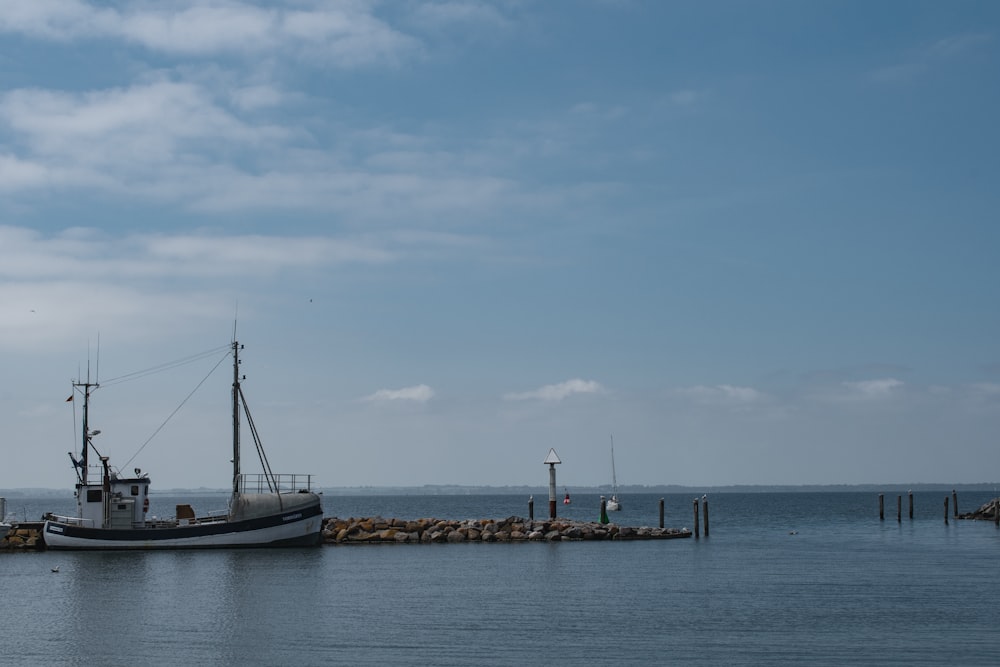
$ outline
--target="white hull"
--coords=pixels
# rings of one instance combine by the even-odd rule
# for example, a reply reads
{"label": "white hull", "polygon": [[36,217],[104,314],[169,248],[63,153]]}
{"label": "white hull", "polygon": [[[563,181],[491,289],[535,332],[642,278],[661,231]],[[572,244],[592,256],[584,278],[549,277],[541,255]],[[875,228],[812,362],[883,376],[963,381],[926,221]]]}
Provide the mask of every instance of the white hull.
{"label": "white hull", "polygon": [[294,519],[290,518],[278,525],[255,528],[246,526],[247,522],[229,522],[208,523],[172,528],[152,528],[125,530],[87,529],[57,521],[46,521],[44,525],[44,541],[47,549],[80,550],[141,550],[219,548],[314,545],[320,542],[323,518],[321,514],[304,518]]}
{"label": "white hull", "polygon": [[241,495],[231,502],[231,513],[228,518],[174,521],[169,524],[160,523],[140,524],[136,527],[114,528],[97,528],[84,526],[80,521],[63,517],[51,517],[44,523],[43,538],[48,549],[66,549],[144,550],[284,546],[309,546],[320,544],[323,516],[319,495],[310,493],[289,494],[257,494]]}

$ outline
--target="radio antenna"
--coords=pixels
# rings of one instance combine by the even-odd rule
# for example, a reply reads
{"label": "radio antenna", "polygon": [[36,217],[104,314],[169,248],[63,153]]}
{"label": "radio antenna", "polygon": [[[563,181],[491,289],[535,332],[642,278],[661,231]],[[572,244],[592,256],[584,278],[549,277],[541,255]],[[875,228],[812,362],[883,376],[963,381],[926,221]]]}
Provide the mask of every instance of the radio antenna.
{"label": "radio antenna", "polygon": [[236,339],[237,328],[238,314],[238,298],[235,302],[234,313],[234,317],[233,334],[232,339],[235,343]]}

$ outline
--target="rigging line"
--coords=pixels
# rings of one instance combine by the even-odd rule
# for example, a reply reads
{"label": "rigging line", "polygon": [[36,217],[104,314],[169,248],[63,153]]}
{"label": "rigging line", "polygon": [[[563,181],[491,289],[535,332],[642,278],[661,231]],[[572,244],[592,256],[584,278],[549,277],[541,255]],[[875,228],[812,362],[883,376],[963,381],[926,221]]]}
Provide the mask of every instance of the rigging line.
{"label": "rigging line", "polygon": [[72,403],[73,403],[72,408],[73,415],[72,420],[72,430],[73,436],[72,440],[73,444],[73,450],[75,452],[78,444],[76,431],[77,425],[77,413],[75,397],[77,390],[74,383],[71,395]]}
{"label": "rigging line", "polygon": [[133,372],[111,379],[102,384],[106,386],[138,379],[156,373],[172,369],[213,356],[223,350],[228,350],[230,346],[222,346],[187,357],[155,366],[147,369]]}
{"label": "rigging line", "polygon": [[260,437],[251,414],[244,394],[241,387],[239,387],[239,394],[243,407],[252,435],[264,473],[265,479],[267,480],[270,492],[278,492],[277,482],[268,460]]}
{"label": "rigging line", "polygon": [[[122,465],[127,468],[132,462],[178,412],[194,394],[215,371],[229,355],[228,346],[225,348],[227,352],[212,368],[208,373],[170,414],[139,448],[131,458]],[[218,349],[214,351],[218,352]]]}

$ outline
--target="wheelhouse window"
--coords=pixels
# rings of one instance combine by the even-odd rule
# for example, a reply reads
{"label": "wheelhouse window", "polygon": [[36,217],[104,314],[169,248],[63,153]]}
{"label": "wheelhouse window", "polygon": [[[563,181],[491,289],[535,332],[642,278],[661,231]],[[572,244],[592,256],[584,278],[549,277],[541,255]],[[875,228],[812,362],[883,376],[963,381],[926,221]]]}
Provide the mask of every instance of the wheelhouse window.
{"label": "wheelhouse window", "polygon": [[139,485],[132,485],[131,488],[131,495],[134,496],[138,496],[139,494]]}
{"label": "wheelhouse window", "polygon": [[93,503],[102,502],[103,498],[101,489],[87,489],[87,503]]}

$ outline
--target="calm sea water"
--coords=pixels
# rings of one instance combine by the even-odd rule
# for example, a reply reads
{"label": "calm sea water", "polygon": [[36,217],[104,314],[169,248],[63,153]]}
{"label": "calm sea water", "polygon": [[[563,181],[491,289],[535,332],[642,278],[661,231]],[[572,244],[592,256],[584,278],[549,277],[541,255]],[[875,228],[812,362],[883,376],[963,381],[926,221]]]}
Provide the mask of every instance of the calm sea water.
{"label": "calm sea water", "polygon": [[[876,493],[795,493],[787,494],[715,494],[709,498],[711,537],[665,541],[431,545],[330,546],[298,550],[242,550],[130,553],[0,553],[2,580],[2,665],[652,665],[995,665],[1000,659],[997,638],[1000,627],[1000,531],[989,522],[944,521],[943,493],[915,494],[916,517],[896,522],[896,495],[886,496],[886,521],[878,520]],[[326,496],[326,515],[467,518],[527,516],[527,498],[508,496],[438,496],[364,497]],[[624,510],[613,518],[628,525],[658,525],[658,496],[624,496]],[[37,519],[42,510],[69,511],[71,500],[8,498],[8,511]],[[666,496],[667,526],[692,526],[692,496]],[[576,497],[570,506],[559,505],[560,515],[593,521],[598,515],[598,498]],[[961,510],[972,510],[996,493],[959,494]],[[152,510],[167,514],[176,499],[154,496]],[[197,509],[225,506],[224,497],[204,497]],[[547,497],[535,502],[535,518],[547,515]]]}

